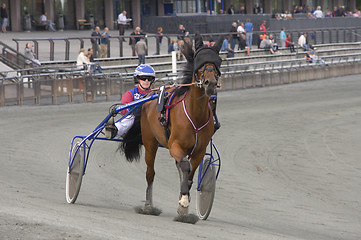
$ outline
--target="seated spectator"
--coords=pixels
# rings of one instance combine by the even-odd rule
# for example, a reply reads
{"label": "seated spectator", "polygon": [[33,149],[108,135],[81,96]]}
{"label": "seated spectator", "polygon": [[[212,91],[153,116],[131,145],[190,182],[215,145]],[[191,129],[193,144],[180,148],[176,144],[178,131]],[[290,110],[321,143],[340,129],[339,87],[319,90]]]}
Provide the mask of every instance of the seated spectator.
{"label": "seated spectator", "polygon": [[90,62],[88,58],[85,54],[85,50],[82,48],[81,50],[80,48],[77,59],[77,63],[76,65],[79,70],[85,70],[90,71]]}
{"label": "seated spectator", "polygon": [[269,37],[269,41],[271,45],[272,45],[274,50],[277,51],[278,51],[278,44],[276,43],[275,42],[274,38],[272,34],[270,34]]}
{"label": "seated spectator", "polygon": [[311,45],[310,46],[307,42],[307,33],[304,33],[299,37],[298,42],[299,47],[303,48],[306,52],[309,48],[312,48]]}
{"label": "seated spectator", "polygon": [[269,50],[273,55],[275,52],[275,50],[271,44],[271,43],[268,36],[265,36],[263,40],[262,40],[260,44],[260,48],[262,49]]}
{"label": "seated spectator", "polygon": [[180,61],[184,60],[184,56],[182,52],[181,53],[181,49],[184,44],[184,40],[180,40],[178,39],[176,43],[174,45],[174,51],[175,51],[177,56],[177,60]]}
{"label": "seated spectator", "polygon": [[231,36],[229,35],[227,35],[222,44],[221,51],[223,52],[227,52],[227,58],[231,58],[234,57],[234,51],[229,47],[229,43],[231,39]]}
{"label": "seated spectator", "polygon": [[176,43],[174,39],[171,39],[171,42],[168,47],[168,54],[172,53],[171,52],[175,51],[175,45]]}
{"label": "seated spectator", "polygon": [[353,15],[353,17],[360,17],[360,14],[361,16],[360,10],[356,9],[355,8]]}
{"label": "seated spectator", "polygon": [[295,52],[294,46],[294,42],[292,42],[291,34],[288,34],[286,40],[285,45],[286,43],[286,47],[289,47],[291,53]]}
{"label": "seated spectator", "polygon": [[324,66],[326,66],[326,64],[316,53],[316,52],[310,49],[309,49],[306,54],[304,58],[305,58],[308,63],[321,64]]}
{"label": "seated spectator", "polygon": [[214,45],[214,41],[213,38],[210,38],[208,42],[207,42],[204,44],[210,47],[212,47]]}
{"label": "seated spectator", "polygon": [[44,12],[44,14],[40,16],[40,23],[48,28],[48,30],[50,30],[54,32],[55,32],[55,30],[53,26],[54,25],[56,25],[53,22],[47,19],[47,12]]}
{"label": "seated spectator", "polygon": [[89,59],[90,67],[90,72],[97,72],[102,73],[102,69],[99,63],[94,60],[94,53],[92,48],[89,48],[87,54],[87,58]]}
{"label": "seated spectator", "polygon": [[41,65],[40,61],[35,58],[36,55],[35,54],[33,51],[33,47],[31,43],[26,43],[25,52],[25,54],[24,54],[27,59],[26,61],[25,59],[26,64],[30,64],[33,67],[40,67]]}

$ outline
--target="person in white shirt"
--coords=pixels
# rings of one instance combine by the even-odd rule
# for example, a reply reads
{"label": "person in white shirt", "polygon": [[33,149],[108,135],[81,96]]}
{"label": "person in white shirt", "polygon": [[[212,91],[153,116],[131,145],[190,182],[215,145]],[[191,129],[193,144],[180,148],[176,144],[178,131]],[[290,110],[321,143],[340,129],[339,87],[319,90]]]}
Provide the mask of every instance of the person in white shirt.
{"label": "person in white shirt", "polygon": [[323,18],[324,16],[323,11],[322,13],[321,8],[319,5],[316,10],[315,12],[314,10],[313,16],[316,18]]}
{"label": "person in white shirt", "polygon": [[304,33],[299,37],[298,42],[299,47],[303,48],[304,50],[308,50],[310,47],[311,46],[307,44],[307,33]]}
{"label": "person in white shirt", "polygon": [[47,19],[47,12],[44,12],[44,14],[40,16],[40,23],[48,27],[48,29],[54,32],[55,30],[53,26],[54,25],[56,25],[53,22]]}
{"label": "person in white shirt", "polygon": [[[131,19],[126,17],[127,12],[125,11],[124,11],[118,15],[118,20],[117,20],[119,31],[119,36],[123,36],[124,34],[125,25],[129,22],[133,20]],[[125,39],[122,40],[125,41]]]}
{"label": "person in white shirt", "polygon": [[89,71],[90,69],[90,64],[91,64],[88,57],[85,55],[85,51],[82,47],[82,49],[80,49],[78,54],[77,61],[77,68],[80,70],[85,70]]}

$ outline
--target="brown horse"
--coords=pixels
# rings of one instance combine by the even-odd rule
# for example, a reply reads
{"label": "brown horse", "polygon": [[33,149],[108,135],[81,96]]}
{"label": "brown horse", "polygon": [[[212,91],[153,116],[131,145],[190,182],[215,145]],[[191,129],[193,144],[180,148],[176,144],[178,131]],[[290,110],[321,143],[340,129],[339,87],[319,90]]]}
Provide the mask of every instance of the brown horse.
{"label": "brown horse", "polygon": [[195,53],[190,43],[185,43],[182,51],[187,60],[187,64],[183,72],[184,76],[182,83],[189,86],[174,89],[174,96],[168,104],[173,106],[169,111],[168,127],[169,135],[168,139],[163,126],[159,122],[160,113],[156,111],[157,105],[157,101],[151,101],[144,103],[133,125],[124,138],[120,148],[124,153],[128,161],[132,161],[140,156],[139,149],[142,143],[145,148],[145,161],[147,166],[146,177],[147,183],[145,209],[152,209],[152,187],[155,174],[154,167],[156,154],[159,144],[169,149],[170,154],[176,161],[176,165],[178,169],[180,177],[180,197],[178,211],[179,216],[188,214],[189,198],[189,192],[192,185],[194,173],[201,162],[205,154],[208,145],[214,132],[213,114],[209,105],[209,96],[215,94],[220,74],[219,69],[222,61],[218,54],[222,43],[222,38],[212,47],[204,45],[201,35],[195,35]]}

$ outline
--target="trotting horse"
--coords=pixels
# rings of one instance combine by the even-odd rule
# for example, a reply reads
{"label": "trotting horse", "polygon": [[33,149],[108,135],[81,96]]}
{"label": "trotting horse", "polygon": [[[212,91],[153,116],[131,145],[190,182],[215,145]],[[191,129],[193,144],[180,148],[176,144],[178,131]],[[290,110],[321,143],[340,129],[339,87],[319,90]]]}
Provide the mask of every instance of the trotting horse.
{"label": "trotting horse", "polygon": [[190,43],[185,43],[182,52],[188,61],[183,73],[182,85],[188,85],[174,89],[173,97],[169,99],[167,105],[169,109],[166,131],[159,121],[160,114],[157,110],[157,101],[151,101],[144,103],[135,120],[134,124],[124,138],[119,149],[124,152],[126,159],[131,162],[140,158],[140,146],[143,144],[145,148],[145,161],[147,166],[146,177],[147,183],[145,209],[150,209],[153,207],[152,200],[152,187],[155,174],[154,167],[156,154],[159,144],[169,149],[170,155],[175,159],[180,178],[180,197],[178,211],[179,216],[188,214],[189,198],[189,192],[192,185],[194,173],[204,157],[207,145],[208,145],[214,132],[214,127],[213,114],[209,104],[209,97],[217,92],[216,90],[220,73],[219,69],[222,61],[218,54],[222,44],[222,38],[212,47],[203,44],[203,38],[198,34],[195,35],[195,51]]}

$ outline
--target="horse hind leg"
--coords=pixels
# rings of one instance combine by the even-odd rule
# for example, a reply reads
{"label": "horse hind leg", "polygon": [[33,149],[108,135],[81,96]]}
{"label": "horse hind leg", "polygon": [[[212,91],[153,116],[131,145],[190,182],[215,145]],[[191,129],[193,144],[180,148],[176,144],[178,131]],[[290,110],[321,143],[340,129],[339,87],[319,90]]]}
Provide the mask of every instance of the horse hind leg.
{"label": "horse hind leg", "polygon": [[177,211],[179,215],[184,215],[188,214],[188,209],[190,200],[189,193],[191,187],[193,182],[189,179],[189,175],[191,171],[191,166],[190,162],[186,157],[182,158],[180,162],[176,162],[176,165],[179,173],[180,179],[180,198],[179,202],[178,211]]}

